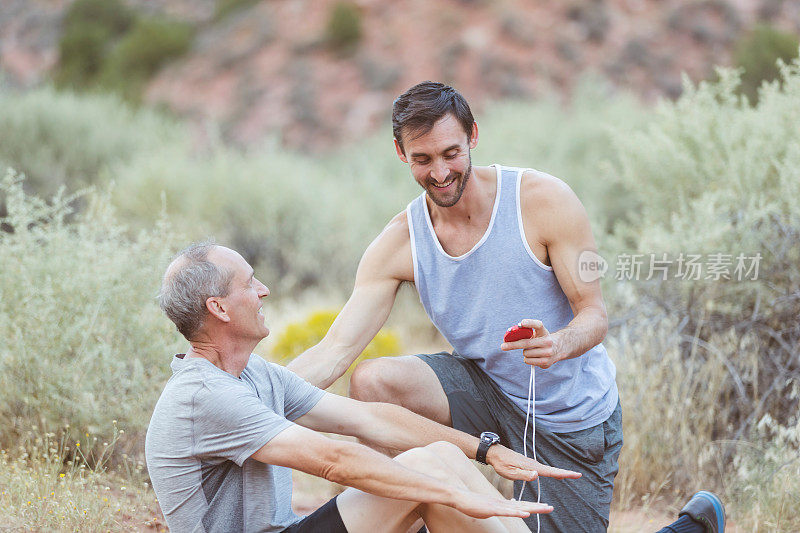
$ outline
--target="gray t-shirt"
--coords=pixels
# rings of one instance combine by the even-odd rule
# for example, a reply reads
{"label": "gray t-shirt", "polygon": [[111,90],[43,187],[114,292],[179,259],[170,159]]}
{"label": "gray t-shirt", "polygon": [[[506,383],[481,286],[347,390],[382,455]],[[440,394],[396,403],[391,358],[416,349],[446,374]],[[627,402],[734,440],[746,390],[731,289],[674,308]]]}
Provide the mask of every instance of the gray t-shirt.
{"label": "gray t-shirt", "polygon": [[292,421],[307,413],[324,395],[323,391],[309,384],[292,372],[253,354],[239,379],[221,370],[206,359],[175,357],[171,365],[173,373],[157,403],[147,431],[145,453],[151,481],[168,526],[174,532],[251,531],[280,532],[300,518],[291,509],[292,482],[291,469],[262,463],[249,457],[283,430],[293,425]]}

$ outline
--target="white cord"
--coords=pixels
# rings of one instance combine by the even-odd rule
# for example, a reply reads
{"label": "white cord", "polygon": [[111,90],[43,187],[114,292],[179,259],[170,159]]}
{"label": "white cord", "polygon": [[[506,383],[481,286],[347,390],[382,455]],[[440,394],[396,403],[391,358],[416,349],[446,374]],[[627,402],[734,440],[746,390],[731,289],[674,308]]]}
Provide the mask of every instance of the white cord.
{"label": "white cord", "polygon": [[[528,398],[524,433],[523,440],[523,452],[525,457],[527,457],[527,448],[526,444],[527,440],[528,424],[529,419],[531,419],[532,425],[532,447],[533,459],[537,461],[535,446],[535,389],[534,366],[531,364],[530,371]],[[537,485],[537,503],[540,503],[540,498],[541,492],[538,474],[536,479]],[[527,481],[523,481],[518,500],[522,502],[522,497]],[[537,512],[536,516],[537,522],[537,533],[540,531],[540,516]],[[531,416],[533,410],[533,416]]]}

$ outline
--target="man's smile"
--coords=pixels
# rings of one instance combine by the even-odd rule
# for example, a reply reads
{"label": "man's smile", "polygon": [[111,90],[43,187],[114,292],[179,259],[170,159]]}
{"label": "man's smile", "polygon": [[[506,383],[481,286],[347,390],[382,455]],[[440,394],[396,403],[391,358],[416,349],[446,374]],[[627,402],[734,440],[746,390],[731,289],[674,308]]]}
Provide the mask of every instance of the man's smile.
{"label": "man's smile", "polygon": [[449,180],[442,184],[437,184],[436,182],[432,182],[432,184],[435,188],[440,189],[445,189],[449,187],[455,180],[457,176],[452,176]]}

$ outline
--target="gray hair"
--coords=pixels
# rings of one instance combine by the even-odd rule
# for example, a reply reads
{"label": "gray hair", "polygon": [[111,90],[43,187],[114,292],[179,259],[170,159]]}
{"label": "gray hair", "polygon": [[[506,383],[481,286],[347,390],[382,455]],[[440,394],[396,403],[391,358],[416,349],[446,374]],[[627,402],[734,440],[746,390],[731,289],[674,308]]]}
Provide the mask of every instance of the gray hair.
{"label": "gray hair", "polygon": [[217,245],[210,241],[193,244],[177,254],[171,266],[165,274],[160,291],[157,297],[160,307],[171,321],[175,324],[177,329],[187,340],[191,340],[201,327],[207,313],[206,300],[211,297],[224,297],[228,295],[233,275],[230,271],[208,260],[208,254]]}

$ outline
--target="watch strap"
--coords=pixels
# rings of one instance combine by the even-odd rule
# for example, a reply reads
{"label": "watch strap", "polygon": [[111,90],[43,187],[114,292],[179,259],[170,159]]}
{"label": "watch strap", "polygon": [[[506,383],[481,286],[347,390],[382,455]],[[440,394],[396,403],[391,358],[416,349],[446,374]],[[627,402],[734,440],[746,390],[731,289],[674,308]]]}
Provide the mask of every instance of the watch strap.
{"label": "watch strap", "polygon": [[482,464],[487,464],[486,459],[486,455],[490,446],[494,443],[481,439],[479,443],[478,448],[476,454],[476,461]]}
{"label": "watch strap", "polygon": [[491,432],[483,432],[479,438],[479,444],[476,453],[476,460],[483,464],[487,464],[486,456],[490,447],[500,441],[499,436]]}

